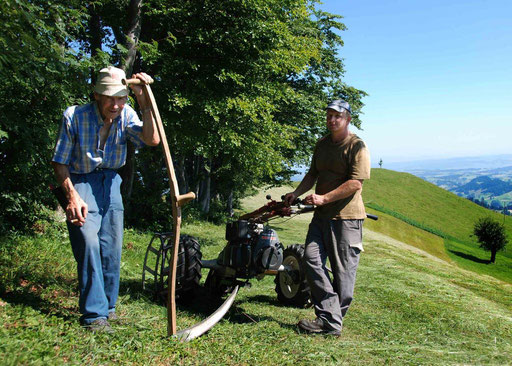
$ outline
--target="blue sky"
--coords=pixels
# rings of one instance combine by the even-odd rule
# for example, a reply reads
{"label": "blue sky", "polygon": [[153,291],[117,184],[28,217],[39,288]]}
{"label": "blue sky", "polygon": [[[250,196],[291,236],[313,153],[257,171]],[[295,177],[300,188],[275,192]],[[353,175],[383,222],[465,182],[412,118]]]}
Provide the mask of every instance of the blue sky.
{"label": "blue sky", "polygon": [[512,154],[512,0],[432,0],[428,1],[412,0],[326,0],[319,6],[322,10],[343,16],[342,22],[349,28],[340,34],[345,42],[339,53],[347,67],[344,82],[367,92],[369,96],[364,99],[363,131],[352,130],[364,139],[370,150],[374,164],[381,158],[386,162],[501,154]]}

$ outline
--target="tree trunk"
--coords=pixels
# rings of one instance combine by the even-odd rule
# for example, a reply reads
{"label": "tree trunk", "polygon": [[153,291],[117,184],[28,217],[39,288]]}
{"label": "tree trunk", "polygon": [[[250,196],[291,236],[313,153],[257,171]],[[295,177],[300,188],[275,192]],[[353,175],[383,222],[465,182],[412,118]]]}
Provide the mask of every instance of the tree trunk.
{"label": "tree trunk", "polygon": [[490,263],[495,263],[496,256],[496,252],[495,250],[491,250],[491,256]]}
{"label": "tree trunk", "polygon": [[142,0],[130,0],[128,8],[128,28],[125,36],[124,45],[128,50],[127,54],[125,56],[122,61],[122,67],[125,71],[128,77],[131,76],[136,57],[138,40],[139,40],[141,29],[141,8]]}
{"label": "tree trunk", "polygon": [[229,194],[227,198],[226,209],[229,216],[230,217],[232,217],[234,213],[233,208],[233,190],[231,189]]}
{"label": "tree trunk", "polygon": [[[122,42],[124,46],[129,50],[121,62],[123,71],[124,70],[128,77],[131,76],[136,57],[136,49],[141,30],[141,8],[142,0],[131,0],[128,7],[128,27],[126,33]],[[127,143],[127,157],[125,165],[121,172],[121,176],[123,180],[123,184],[121,188],[123,196],[125,197],[127,209],[129,209],[129,198],[131,197],[135,172],[135,146],[130,142]]]}
{"label": "tree trunk", "polygon": [[[89,37],[89,42],[92,59],[98,54],[98,50],[101,50],[102,41],[101,28],[101,19],[94,6],[90,4],[88,8],[89,14],[89,30],[90,28]],[[91,81],[93,85],[96,83],[97,70],[91,69]]]}
{"label": "tree trunk", "polygon": [[[127,156],[125,165],[118,171],[122,179],[121,191],[123,196],[126,200],[130,198],[132,193],[135,171],[135,148],[132,142],[128,140],[127,145]],[[128,200],[126,203],[125,201],[125,206],[129,206]]]}
{"label": "tree trunk", "polygon": [[196,195],[196,197],[199,197],[200,177],[200,173],[202,165],[202,157],[198,156],[194,156],[193,161],[194,159],[193,174],[192,180],[194,188],[194,192]]}
{"label": "tree trunk", "polygon": [[[208,167],[205,163],[205,159],[201,157],[200,159],[201,165],[200,170],[199,195],[199,205],[201,212],[206,214],[209,213],[211,197],[211,178],[210,173]],[[211,167],[211,161],[210,164]]]}
{"label": "tree trunk", "polygon": [[181,156],[176,159],[176,163],[175,170],[178,183],[180,192],[180,194],[183,194],[189,191],[188,184],[186,177],[185,168],[185,156]]}

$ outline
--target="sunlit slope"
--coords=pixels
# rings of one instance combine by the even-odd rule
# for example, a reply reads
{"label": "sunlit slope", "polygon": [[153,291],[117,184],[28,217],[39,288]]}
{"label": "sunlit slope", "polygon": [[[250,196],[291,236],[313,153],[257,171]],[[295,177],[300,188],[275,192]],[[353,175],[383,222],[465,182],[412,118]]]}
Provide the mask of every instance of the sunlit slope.
{"label": "sunlit slope", "polygon": [[[366,220],[364,226],[371,230],[379,232],[418,248],[446,261],[451,261],[445,250],[443,238],[413,226],[397,218],[367,207],[367,212],[378,215],[380,219],[378,221]],[[297,184],[295,183],[291,186],[285,186],[262,189],[254,196],[243,199],[243,205],[246,211],[250,211],[259,208],[267,202],[266,196],[270,195],[272,199],[279,200],[281,196],[293,190]],[[290,225],[279,225],[279,229],[285,231],[289,231],[294,243],[303,243],[305,239],[305,233],[312,216],[312,212],[294,217],[290,222]],[[274,227],[280,222],[288,220],[288,218],[278,218],[272,223]],[[311,190],[302,196],[303,197],[312,192]],[[304,227],[304,230],[298,230],[299,227]]]}
{"label": "sunlit slope", "polygon": [[[410,174],[381,169],[372,169],[370,180],[365,181],[364,185],[363,198],[366,206],[372,208],[400,216],[414,224],[455,239],[464,242],[476,242],[471,236],[474,223],[481,217],[490,216],[503,223],[503,215],[493,212]],[[512,233],[512,221],[510,217],[505,217],[505,223],[508,234]]]}
{"label": "sunlit slope", "polygon": [[[502,215],[479,206],[468,200],[464,199],[410,174],[381,169],[372,169],[372,178],[364,183],[363,197],[366,206],[370,212],[374,209],[382,219],[375,223],[368,221],[365,225],[368,229],[380,232],[421,249],[444,260],[452,261],[461,267],[479,273],[489,275],[512,284],[512,217]],[[475,237],[471,237],[474,224],[478,219],[486,216],[490,216],[499,221],[505,223],[506,230],[510,241],[505,250],[497,254],[496,263],[489,264],[490,253],[480,249]],[[424,235],[429,232],[436,235]]]}

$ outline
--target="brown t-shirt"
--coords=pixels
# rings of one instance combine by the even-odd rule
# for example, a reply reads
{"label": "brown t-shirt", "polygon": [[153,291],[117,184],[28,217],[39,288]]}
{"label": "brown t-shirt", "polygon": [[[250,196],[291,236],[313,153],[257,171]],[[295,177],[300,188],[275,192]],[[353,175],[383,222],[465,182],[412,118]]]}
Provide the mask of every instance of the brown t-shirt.
{"label": "brown t-shirt", "polygon": [[[369,152],[364,143],[357,135],[351,134],[340,142],[336,143],[332,142],[330,133],[317,141],[312,160],[311,166],[308,173],[317,178],[315,194],[325,194],[337,188],[346,181],[353,179],[364,180],[370,178],[370,157]],[[315,216],[321,218],[352,219],[363,219],[367,217],[361,195],[362,189],[350,196],[318,207],[315,212]]]}

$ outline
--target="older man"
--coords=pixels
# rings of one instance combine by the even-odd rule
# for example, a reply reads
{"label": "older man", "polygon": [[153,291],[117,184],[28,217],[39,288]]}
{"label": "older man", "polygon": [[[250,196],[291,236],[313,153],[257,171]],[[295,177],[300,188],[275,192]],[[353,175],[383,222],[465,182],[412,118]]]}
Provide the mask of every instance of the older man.
{"label": "older man", "polygon": [[[310,285],[312,300],[315,308],[316,320],[301,320],[298,325],[304,332],[340,335],[342,327],[342,320],[348,309],[352,300],[359,257],[362,250],[362,226],[366,214],[361,195],[363,181],[370,178],[370,164],[369,153],[363,141],[348,130],[351,119],[351,107],[345,100],[337,99],[327,105],[327,127],[330,133],[318,140],[314,152],[310,169],[294,192],[288,193],[284,200],[289,204],[316,184],[315,193],[305,197],[304,202],[318,206],[310,224],[306,240],[305,253],[306,276]],[[325,264],[328,257],[333,275],[332,282]]]}
{"label": "older man", "polygon": [[[149,106],[141,86],[131,85],[142,114],[142,123],[135,111],[127,104],[128,89],[121,81],[126,77],[123,70],[110,66],[100,70],[94,90],[94,102],[85,105],[68,107],[65,111],[52,162],[56,177],[63,190],[68,202],[66,209],[67,225],[72,248],[77,265],[79,283],[81,324],[91,331],[113,331],[107,319],[113,320],[117,318],[115,308],[119,289],[120,267],[123,233],[123,205],[120,191],[121,179],[116,171],[125,164],[127,152],[126,144],[128,139],[138,147],[159,145],[160,139]],[[137,73],[134,77],[146,82],[152,82],[151,78],[145,73]]]}

